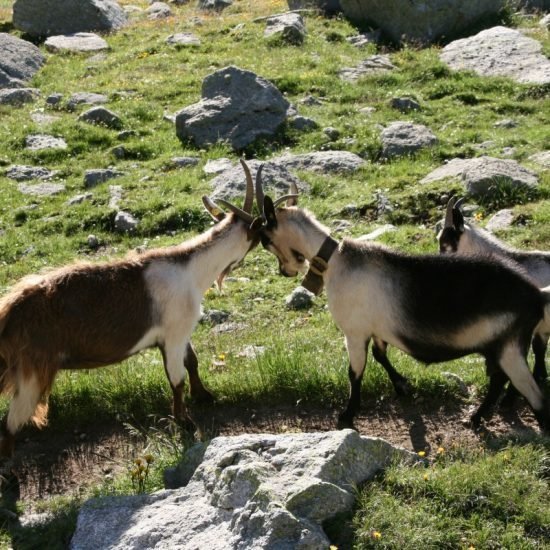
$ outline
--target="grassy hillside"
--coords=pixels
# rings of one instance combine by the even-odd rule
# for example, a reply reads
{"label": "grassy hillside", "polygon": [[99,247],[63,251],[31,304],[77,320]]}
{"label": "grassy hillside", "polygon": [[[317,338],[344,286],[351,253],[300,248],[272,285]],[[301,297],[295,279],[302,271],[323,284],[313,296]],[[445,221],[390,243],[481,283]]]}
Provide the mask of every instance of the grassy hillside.
{"label": "grassy hillside", "polygon": [[[477,206],[476,217],[482,225],[498,208],[512,207],[518,223],[500,236],[519,248],[550,249],[550,174],[528,161],[529,156],[550,148],[548,87],[521,85],[504,78],[481,78],[471,73],[453,73],[438,60],[438,48],[373,46],[358,50],[345,39],[359,31],[342,18],[328,19],[312,13],[305,15],[308,37],[301,47],[265,42],[263,17],[286,10],[284,0],[236,0],[233,6],[216,15],[197,12],[193,3],[173,7],[174,17],[156,22],[134,15],[128,27],[106,38],[111,51],[99,56],[49,54],[42,48],[48,62],[30,83],[41,90],[42,100],[19,108],[0,106],[0,287],[2,293],[22,275],[81,259],[99,261],[120,256],[137,247],[155,247],[177,243],[209,227],[209,219],[202,209],[200,196],[212,190],[203,169],[208,160],[239,157],[222,144],[204,151],[179,143],[173,125],[163,117],[198,101],[203,77],[229,64],[253,71],[274,83],[302,115],[314,118],[320,128],[306,133],[287,129],[276,143],[256,145],[245,152],[249,158],[269,159],[288,150],[295,153],[333,149],[353,151],[370,161],[360,171],[348,176],[299,172],[312,191],[300,201],[330,227],[343,218],[350,224],[336,236],[359,236],[389,222],[397,227],[380,240],[410,252],[437,252],[433,226],[441,218],[446,197],[459,184],[419,184],[420,180],[447,159],[482,155],[502,156],[503,147],[514,147],[512,158],[538,171],[541,182],[536,192],[505,194]],[[422,473],[398,466],[365,492],[354,521],[357,547],[423,548],[540,548],[549,543],[548,523],[548,438],[537,438],[526,445],[524,439],[505,448],[480,444],[483,450],[459,447],[434,463],[428,490]],[[221,294],[212,288],[205,296],[204,308],[231,311],[231,320],[245,325],[237,332],[214,334],[210,325],[201,323],[194,336],[203,379],[224,407],[296,406],[341,407],[347,396],[347,359],[340,334],[330,319],[323,295],[307,313],[286,311],[284,299],[299,282],[278,277],[275,259],[258,247],[248,257]],[[157,459],[146,487],[150,491],[161,486],[161,467],[177,460],[171,434],[158,435],[150,415],[168,415],[170,394],[159,353],[151,350],[114,367],[87,372],[66,372],[58,377],[50,402],[51,437],[78,424],[127,421],[144,427],[155,446]],[[418,399],[433,401],[437,407],[452,399],[467,405],[479,400],[461,397],[457,383],[441,373],[449,370],[482,395],[486,382],[482,361],[475,357],[428,369],[394,350],[390,355],[397,368],[411,379]],[[417,155],[387,162],[380,159],[380,127],[398,119],[427,125],[439,138],[439,145]],[[31,548],[36,540],[65,540],[69,536],[78,498],[40,504],[56,516],[43,530],[19,530],[6,523],[3,542]],[[64,106],[72,92],[101,92],[132,135],[120,142],[117,131],[85,124]],[[53,197],[33,197],[20,193],[15,182],[4,176],[4,169],[13,164],[40,165],[59,172],[67,190]],[[535,497],[528,501],[519,495],[513,513],[501,503],[467,509],[470,495],[510,490],[497,473],[506,452],[511,457],[506,466],[508,475],[529,478]],[[339,69],[356,65],[367,55],[389,52],[397,71],[348,83],[338,78]],[[370,357],[363,385],[364,402],[395,398],[384,372]],[[84,170],[114,166],[126,175],[93,188],[91,200],[68,207],[68,199],[84,191]],[[123,186],[122,208],[141,220],[135,234],[120,235],[112,228],[116,211],[109,207],[110,184]],[[42,132],[65,138],[67,150],[32,152],[25,149],[25,136]],[[201,39],[201,46],[177,49],[164,43],[167,35],[191,31]],[[410,96],[421,102],[422,110],[403,114],[390,107],[391,97]],[[18,33],[11,28],[10,1],[0,0],[0,31]],[[200,157],[198,166],[177,171],[170,158],[187,155]],[[134,490],[130,473],[97,492]],[[449,475],[458,480],[479,479],[473,486],[446,487],[442,480]],[[534,24],[531,19],[506,13],[506,23],[524,27]],[[59,108],[48,108],[44,99],[55,92],[64,94]],[[549,34],[537,27],[531,33],[550,52]],[[38,112],[57,117],[45,128],[30,117]],[[247,346],[265,346],[265,353],[255,358],[243,353]],[[384,196],[392,207],[377,216],[376,203]],[[513,130],[494,126],[505,117],[518,122]],[[331,142],[322,130],[336,127],[341,137]],[[308,106],[299,102],[310,94],[321,100],[320,105]],[[127,152],[122,160],[114,156],[112,148],[123,144]],[[342,213],[348,204],[355,204],[364,216]],[[90,233],[100,239],[97,251],[87,244]],[[404,527],[416,537],[391,538]],[[146,0],[120,1],[146,9]],[[442,529],[449,530],[449,539],[433,538]],[[488,150],[477,146],[491,140]],[[486,534],[497,523],[496,534]]]}

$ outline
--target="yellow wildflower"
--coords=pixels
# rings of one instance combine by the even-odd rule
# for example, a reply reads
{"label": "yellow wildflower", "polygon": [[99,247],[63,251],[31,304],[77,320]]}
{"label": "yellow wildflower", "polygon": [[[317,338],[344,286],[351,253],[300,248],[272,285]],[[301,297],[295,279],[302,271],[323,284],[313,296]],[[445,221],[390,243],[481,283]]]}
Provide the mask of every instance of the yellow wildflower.
{"label": "yellow wildflower", "polygon": [[420,451],[417,453],[419,457],[424,457],[426,454],[426,452],[424,451]]}
{"label": "yellow wildflower", "polygon": [[382,539],[381,538],[382,536],[380,532],[376,531],[373,531],[372,534],[372,538],[376,540]]}

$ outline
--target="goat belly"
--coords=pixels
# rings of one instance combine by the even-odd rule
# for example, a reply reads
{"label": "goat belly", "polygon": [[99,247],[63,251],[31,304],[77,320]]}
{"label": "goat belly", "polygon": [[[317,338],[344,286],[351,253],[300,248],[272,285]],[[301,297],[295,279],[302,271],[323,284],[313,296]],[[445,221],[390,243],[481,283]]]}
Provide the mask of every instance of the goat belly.
{"label": "goat belly", "polygon": [[417,360],[426,364],[443,362],[459,358],[477,351],[474,349],[464,348],[460,348],[442,343],[432,343],[401,334],[399,337],[404,346],[403,350]]}

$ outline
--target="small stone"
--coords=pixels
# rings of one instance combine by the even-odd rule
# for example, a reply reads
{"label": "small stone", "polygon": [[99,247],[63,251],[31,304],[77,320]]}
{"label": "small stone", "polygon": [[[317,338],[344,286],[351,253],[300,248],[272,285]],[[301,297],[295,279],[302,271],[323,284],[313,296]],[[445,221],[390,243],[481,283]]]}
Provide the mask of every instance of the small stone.
{"label": "small stone", "polygon": [[150,7],[145,10],[148,15],[148,19],[153,20],[161,19],[169,17],[172,15],[172,10],[168,5],[163,2],[154,2]]}
{"label": "small stone", "polygon": [[84,92],[79,92],[71,95],[67,103],[67,108],[70,110],[75,110],[78,105],[86,104],[91,105],[96,105],[105,103],[108,101],[108,97],[103,94]]}
{"label": "small stone", "polygon": [[50,196],[58,194],[65,191],[65,185],[60,183],[51,183],[28,184],[22,183],[18,185],[18,190],[22,193],[26,195],[37,196]]}
{"label": "small stone", "polygon": [[129,213],[124,211],[120,211],[116,214],[114,223],[116,231],[121,233],[132,232],[135,230],[139,223],[137,219]]}
{"label": "small stone", "polygon": [[311,95],[309,95],[300,100],[300,103],[307,106],[318,106],[323,104],[323,102],[319,99]]}
{"label": "small stone", "polygon": [[354,46],[358,48],[362,48],[370,44],[376,44],[380,41],[381,33],[381,29],[376,29],[376,30],[357,35],[352,36],[347,38],[347,41]]}
{"label": "small stone", "polygon": [[166,42],[168,44],[176,47],[199,46],[201,43],[199,38],[195,35],[191,33],[177,33],[167,37]]}
{"label": "small stone", "polygon": [[369,57],[364,60],[357,66],[344,68],[339,71],[340,78],[349,82],[354,82],[364,76],[376,74],[386,73],[397,68],[392,64],[388,55],[375,55]]}
{"label": "small stone", "polygon": [[399,111],[404,113],[413,110],[421,110],[420,104],[415,100],[411,98],[405,97],[398,97],[390,99],[390,106],[395,109],[399,110]]}
{"label": "small stone", "polygon": [[489,220],[486,225],[486,229],[491,232],[508,229],[513,224],[514,220],[514,215],[512,209],[503,209],[494,214]]}
{"label": "small stone", "polygon": [[45,180],[54,177],[59,171],[53,171],[43,167],[22,165],[12,165],[6,172],[6,177],[18,181],[23,181],[37,179]]}
{"label": "small stone", "polygon": [[214,334],[220,334],[239,331],[247,328],[247,325],[243,323],[228,322],[224,322],[220,324],[213,327],[212,332]]}
{"label": "small stone", "polygon": [[112,129],[121,129],[122,125],[122,121],[118,115],[103,107],[93,107],[80,115],[78,119],[89,123],[103,125]]}
{"label": "small stone", "polygon": [[357,240],[366,240],[368,241],[375,240],[387,233],[396,231],[396,227],[391,224],[386,224],[369,233],[361,236]]}
{"label": "small stone", "polygon": [[212,325],[219,325],[227,321],[230,317],[230,313],[226,311],[211,309],[213,310],[208,310],[204,311],[201,318],[201,322],[206,322]]}
{"label": "small stone", "polygon": [[63,98],[63,94],[61,93],[54,93],[49,95],[46,99],[46,104],[49,106],[56,106],[60,104]]}
{"label": "small stone", "polygon": [[97,249],[99,246],[99,240],[96,235],[90,234],[87,238],[87,243],[90,249]]}
{"label": "small stone", "polygon": [[332,141],[336,141],[340,136],[340,131],[333,127],[327,127],[323,129],[323,133]]}
{"label": "small stone", "polygon": [[86,170],[84,177],[84,185],[87,189],[93,187],[110,179],[122,176],[124,173],[115,169],[108,168],[106,169],[94,169]]}
{"label": "small stone", "polygon": [[315,129],[318,127],[318,124],[311,118],[298,115],[292,118],[289,122],[292,128],[301,131],[307,131]]}
{"label": "small stone", "polygon": [[177,168],[186,168],[198,165],[200,159],[196,157],[173,157],[170,162]]}
{"label": "small stone", "polygon": [[517,122],[511,119],[503,119],[503,120],[496,122],[494,125],[495,128],[506,128],[504,129],[514,128],[518,126]]}
{"label": "small stone", "polygon": [[120,201],[122,200],[123,192],[122,186],[116,185],[109,185],[109,200],[108,207],[112,209],[118,209]]}
{"label": "small stone", "polygon": [[308,309],[313,306],[313,302],[314,294],[308,290],[303,287],[299,286],[289,295],[285,299],[285,303],[288,309],[298,310],[303,309]]}
{"label": "small stone", "polygon": [[67,201],[68,205],[74,205],[83,203],[83,202],[91,199],[93,195],[91,194],[93,193],[84,193],[75,196],[71,198]]}
{"label": "small stone", "polygon": [[121,141],[122,141],[132,138],[130,137],[135,137],[137,134],[135,130],[123,130],[117,134],[117,139]]}
{"label": "small stone", "polygon": [[115,158],[119,159],[123,159],[127,157],[128,152],[127,148],[121,145],[119,145],[111,149],[111,153]]}

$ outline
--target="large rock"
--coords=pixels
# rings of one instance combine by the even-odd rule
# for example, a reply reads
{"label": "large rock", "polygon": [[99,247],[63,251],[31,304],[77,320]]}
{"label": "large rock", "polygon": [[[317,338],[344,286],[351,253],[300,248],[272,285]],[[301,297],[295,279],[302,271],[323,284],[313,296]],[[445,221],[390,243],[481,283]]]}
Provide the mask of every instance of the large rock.
{"label": "large rock", "polygon": [[453,70],[471,70],[482,76],[505,76],[522,83],[550,84],[550,61],[542,52],[542,47],[539,42],[526,36],[519,31],[499,26],[481,32],[474,36],[452,42],[443,49],[440,55],[441,60],[448,64]]}
{"label": "large rock", "polygon": [[37,47],[29,42],[6,33],[0,33],[0,88],[9,88],[24,87],[26,81],[32,78],[45,62],[45,58]]}
{"label": "large rock", "polygon": [[330,541],[323,529],[323,522],[352,510],[356,494],[356,486],[370,479],[397,457],[411,457],[411,453],[395,448],[382,439],[362,437],[350,429],[335,432],[270,435],[262,434],[215,438],[207,447],[202,462],[195,471],[186,487],[163,491],[150,495],[95,499],[85,504],[79,514],[76,531],[71,542],[71,550],[94,550],[101,548],[124,550],[151,548],[174,548],[222,550],[238,549],[317,550],[330,548]]}
{"label": "large rock", "polygon": [[307,34],[303,17],[299,14],[290,12],[273,16],[267,19],[264,34],[265,37],[271,40],[279,40],[282,42],[295,45],[301,45],[304,41]]}
{"label": "large rock", "polygon": [[429,183],[444,179],[457,180],[462,182],[467,192],[473,195],[484,196],[491,196],[498,193],[500,188],[512,186],[517,187],[535,187],[538,183],[538,179],[535,173],[519,165],[516,161],[483,156],[478,158],[466,159],[455,158],[433,171],[420,181],[423,183]]}
{"label": "large rock", "polygon": [[392,123],[381,132],[382,147],[382,156],[386,158],[390,158],[412,154],[423,148],[429,147],[435,145],[438,141],[436,136],[425,126],[406,122],[397,121]]}
{"label": "large rock", "polygon": [[[309,189],[308,185],[289,172],[285,167],[274,162],[263,162],[255,160],[246,161],[254,178],[260,165],[263,164],[262,175],[262,183],[265,191],[274,198],[288,193],[290,183],[294,182],[301,193],[308,191]],[[213,189],[212,199],[221,198],[227,200],[242,197],[245,191],[246,182],[241,165],[237,165],[224,171],[211,181],[211,185]]]}
{"label": "large rock", "polygon": [[287,117],[289,103],[273,84],[251,72],[230,65],[206,77],[203,82],[201,101],[183,109],[176,116],[176,133],[180,140],[193,142],[198,147],[208,146],[220,141],[226,141],[236,150],[243,149],[259,138],[273,137]]}
{"label": "large rock", "polygon": [[78,32],[78,33],[54,36],[49,37],[45,42],[45,46],[47,50],[54,53],[65,52],[95,52],[107,50],[109,47],[106,41],[98,35],[94,33]]}
{"label": "large rock", "polygon": [[110,0],[16,0],[13,7],[13,24],[18,29],[35,36],[43,36],[62,35],[80,32],[93,31],[112,31],[124,25],[127,20],[127,15],[117,2]]}
{"label": "large rock", "polygon": [[6,89],[0,89],[0,104],[7,105],[20,106],[26,103],[34,102],[40,95],[39,90],[34,88],[10,88]]}
{"label": "large rock", "polygon": [[405,41],[429,43],[439,38],[453,36],[466,30],[475,22],[488,15],[497,14],[504,6],[506,0],[429,0],[415,1],[393,0],[340,0],[341,9],[346,17],[359,24],[374,23],[389,37],[394,41],[398,43]]}
{"label": "large rock", "polygon": [[355,172],[360,168],[366,165],[366,161],[362,158],[355,154],[347,151],[322,151],[302,154],[287,154],[272,159],[271,162],[277,165],[290,169],[309,170],[322,173],[336,173],[347,174]]}

